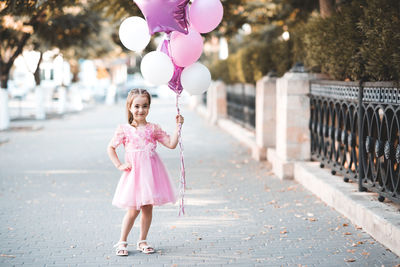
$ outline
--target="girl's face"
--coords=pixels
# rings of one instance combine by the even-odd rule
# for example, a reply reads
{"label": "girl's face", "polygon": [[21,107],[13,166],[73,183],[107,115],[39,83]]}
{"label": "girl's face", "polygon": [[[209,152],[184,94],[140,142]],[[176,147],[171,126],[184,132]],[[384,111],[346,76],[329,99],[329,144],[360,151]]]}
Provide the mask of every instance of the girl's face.
{"label": "girl's face", "polygon": [[148,99],[145,95],[139,95],[135,97],[130,108],[130,111],[133,115],[134,120],[138,122],[138,123],[145,122],[146,122],[146,118],[148,114],[150,106]]}

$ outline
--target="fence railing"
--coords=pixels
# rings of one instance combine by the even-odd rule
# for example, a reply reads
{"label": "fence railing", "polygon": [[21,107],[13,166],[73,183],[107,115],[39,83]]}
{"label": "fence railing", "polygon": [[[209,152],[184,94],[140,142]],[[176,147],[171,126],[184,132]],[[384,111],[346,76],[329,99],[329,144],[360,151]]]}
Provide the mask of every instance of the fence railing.
{"label": "fence railing", "polygon": [[229,118],[247,128],[251,129],[255,129],[255,93],[256,89],[254,85],[248,84],[234,84],[236,85],[227,86],[227,113]]}
{"label": "fence railing", "polygon": [[400,89],[397,84],[384,82],[370,83],[326,81],[312,81],[310,85],[310,118],[309,127],[311,135],[311,159],[321,162],[321,167],[328,166],[333,174],[337,173],[343,175],[345,181],[352,180],[358,182],[360,191],[369,190],[379,194],[379,200],[382,201],[387,198],[400,204],[400,138],[399,134],[400,124]]}

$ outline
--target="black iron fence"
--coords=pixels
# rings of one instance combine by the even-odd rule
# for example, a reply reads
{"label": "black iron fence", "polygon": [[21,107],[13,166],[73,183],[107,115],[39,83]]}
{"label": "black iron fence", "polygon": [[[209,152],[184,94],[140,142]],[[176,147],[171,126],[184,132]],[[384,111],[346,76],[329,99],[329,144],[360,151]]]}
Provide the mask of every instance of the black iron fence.
{"label": "black iron fence", "polygon": [[227,86],[227,109],[228,117],[232,120],[238,123],[247,128],[251,129],[255,129],[255,95],[256,89],[254,85],[248,84],[234,84],[236,85]]}
{"label": "black iron fence", "polygon": [[360,191],[370,190],[379,194],[379,200],[382,201],[387,198],[400,204],[400,145],[399,141],[400,117],[400,88],[398,84],[384,82],[374,83],[368,83],[325,81],[312,81],[310,87],[310,118],[309,127],[311,135],[311,159],[321,162],[321,167],[328,166],[333,174],[343,174],[345,182],[351,180],[358,182]]}

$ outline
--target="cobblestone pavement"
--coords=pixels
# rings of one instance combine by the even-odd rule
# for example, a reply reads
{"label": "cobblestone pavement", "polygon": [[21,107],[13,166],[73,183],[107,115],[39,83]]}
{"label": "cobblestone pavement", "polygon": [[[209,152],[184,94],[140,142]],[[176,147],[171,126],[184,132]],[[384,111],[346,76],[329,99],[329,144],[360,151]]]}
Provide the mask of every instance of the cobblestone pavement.
{"label": "cobblestone pavement", "polygon": [[[37,127],[31,131],[21,128],[0,133],[8,142],[0,145],[0,266],[7,266],[185,266],[347,266],[394,266],[400,263],[399,258],[337,212],[326,205],[294,181],[281,181],[274,177],[266,163],[258,163],[251,159],[247,150],[227,134],[216,127],[208,125],[196,114],[184,108],[185,123],[183,132],[187,176],[186,215],[178,218],[178,205],[168,205],[155,208],[153,222],[148,238],[157,250],[156,254],[146,255],[136,252],[134,245],[138,238],[139,228],[135,225],[129,237],[129,257],[116,257],[112,246],[119,239],[120,226],[124,211],[111,206],[111,201],[120,173],[113,167],[106,154],[106,146],[117,124],[124,122],[124,102],[117,106],[100,106],[80,113],[42,122],[43,128]],[[168,132],[174,130],[175,105],[157,100],[152,105],[149,121],[160,123]],[[179,151],[158,147],[158,151],[168,168],[172,179],[178,184],[179,176]],[[18,122],[22,124],[37,124],[37,122]]]}

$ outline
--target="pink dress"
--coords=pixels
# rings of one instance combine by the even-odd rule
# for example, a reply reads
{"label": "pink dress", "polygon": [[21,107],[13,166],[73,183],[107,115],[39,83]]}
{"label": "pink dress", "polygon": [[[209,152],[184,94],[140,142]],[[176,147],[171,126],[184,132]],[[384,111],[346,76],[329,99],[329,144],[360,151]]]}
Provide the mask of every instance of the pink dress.
{"label": "pink dress", "polygon": [[131,171],[124,171],[118,183],[112,203],[114,205],[121,208],[139,210],[141,206],[150,204],[153,205],[161,205],[169,202],[174,203],[176,200],[176,191],[169,178],[165,167],[155,150],[157,145],[157,141],[164,144],[168,143],[170,139],[168,134],[161,129],[159,125],[148,123],[146,125],[136,128],[128,124],[119,125],[115,132],[113,139],[111,141],[111,145],[116,148],[123,143],[125,150],[125,161],[131,163],[132,167]]}

